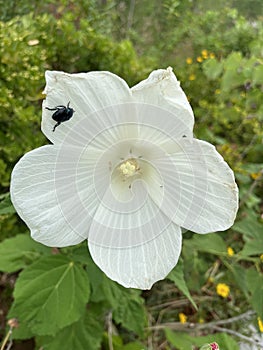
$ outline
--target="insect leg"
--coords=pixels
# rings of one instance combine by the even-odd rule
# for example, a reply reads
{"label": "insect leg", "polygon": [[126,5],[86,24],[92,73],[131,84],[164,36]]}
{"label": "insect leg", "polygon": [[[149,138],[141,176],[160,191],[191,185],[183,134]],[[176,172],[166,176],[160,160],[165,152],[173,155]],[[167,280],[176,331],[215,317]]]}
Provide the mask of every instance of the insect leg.
{"label": "insect leg", "polygon": [[52,108],[46,107],[44,108],[51,111],[55,111],[59,109],[56,107],[57,108]]}
{"label": "insect leg", "polygon": [[62,122],[57,122],[54,127],[53,129],[53,133],[55,131],[56,127],[60,125],[61,123]]}

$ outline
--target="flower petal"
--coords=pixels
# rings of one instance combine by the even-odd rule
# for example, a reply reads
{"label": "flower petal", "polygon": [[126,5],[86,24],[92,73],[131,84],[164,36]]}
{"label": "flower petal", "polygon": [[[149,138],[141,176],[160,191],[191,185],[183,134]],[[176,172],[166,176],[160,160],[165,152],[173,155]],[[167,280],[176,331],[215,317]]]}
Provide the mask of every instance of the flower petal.
{"label": "flower petal", "polygon": [[[85,160],[81,161],[81,149],[74,148],[60,149],[53,145],[49,145],[33,150],[22,157],[13,170],[10,193],[12,201],[19,215],[26,223],[31,231],[32,238],[48,246],[62,247],[77,244],[87,238],[90,224],[95,211],[98,204],[98,200],[90,178],[92,177],[93,162],[95,163],[97,156],[95,152],[92,159],[88,161],[86,154]],[[74,166],[79,163],[78,167]]]}
{"label": "flower petal", "polygon": [[[83,119],[88,117],[91,113],[112,105],[131,101],[131,92],[126,82],[116,75],[109,72],[95,72],[72,74],[56,71],[46,71],[46,86],[43,93],[47,95],[42,106],[42,131],[52,143],[60,143],[71,128],[74,123],[79,122]],[[53,128],[56,123],[52,118],[53,112],[46,109],[46,107],[53,108],[59,105],[65,106],[69,103],[75,112],[70,120],[61,124],[53,133]]]}
{"label": "flower petal", "polygon": [[178,261],[181,250],[181,246],[182,240],[180,227],[172,223],[163,231],[163,232],[154,239],[141,245],[127,248],[114,248],[97,245],[88,240],[88,244],[91,255],[94,261],[109,278],[116,281],[125,287],[129,288],[150,289],[155,282],[165,278]]}
{"label": "flower petal", "polygon": [[[112,189],[110,186],[105,192],[100,204],[97,209],[90,228],[89,237],[89,241],[97,245],[114,248],[127,248],[144,244],[146,242],[151,241],[163,232],[169,225],[171,221],[158,207],[148,195],[144,182],[140,180],[133,181],[131,190],[127,185],[126,189],[122,186]],[[128,192],[125,198],[122,193],[122,199],[115,192],[119,190]]]}
{"label": "flower petal", "polygon": [[[155,167],[159,170],[164,182],[164,194],[160,208],[167,215],[178,225],[198,233],[206,233],[225,230],[232,226],[238,209],[238,189],[235,181],[233,172],[221,156],[212,145],[206,142],[194,139],[190,142],[186,139],[181,140],[178,149],[178,144],[175,145],[175,152],[166,157],[151,160]],[[157,192],[151,191],[150,194],[156,203],[160,203]]]}
{"label": "flower petal", "polygon": [[180,82],[176,78],[173,72],[171,66],[165,70],[163,69],[156,70],[151,73],[147,79],[132,87],[132,94],[136,102],[141,102],[153,105],[158,106],[163,109],[171,112],[176,118],[181,120],[186,126],[188,130],[187,136],[192,136],[194,121],[194,117],[192,109],[189,103],[185,94],[180,86]]}

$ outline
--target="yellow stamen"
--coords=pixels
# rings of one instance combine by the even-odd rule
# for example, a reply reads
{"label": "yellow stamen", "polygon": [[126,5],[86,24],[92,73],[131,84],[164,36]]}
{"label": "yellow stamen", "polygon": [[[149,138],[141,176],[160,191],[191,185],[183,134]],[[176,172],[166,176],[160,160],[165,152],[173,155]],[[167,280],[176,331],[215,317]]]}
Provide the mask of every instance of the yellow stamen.
{"label": "yellow stamen", "polygon": [[140,169],[139,165],[136,159],[132,158],[123,162],[119,167],[119,169],[122,175],[126,177],[131,177],[138,173],[138,172]]}

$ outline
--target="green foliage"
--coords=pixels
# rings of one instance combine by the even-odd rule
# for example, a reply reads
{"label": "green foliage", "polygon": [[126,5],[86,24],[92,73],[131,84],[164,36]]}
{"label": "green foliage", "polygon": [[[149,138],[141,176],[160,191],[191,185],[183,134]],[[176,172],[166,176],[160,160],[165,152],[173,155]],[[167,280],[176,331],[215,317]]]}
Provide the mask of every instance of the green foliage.
{"label": "green foliage", "polygon": [[29,235],[25,234],[20,234],[12,238],[7,239],[1,242],[0,249],[0,271],[10,273],[18,271],[24,268],[38,258],[43,254],[51,254],[51,249],[44,246],[32,240]]}
{"label": "green foliage", "polygon": [[132,84],[139,80],[139,75],[150,70],[140,63],[130,42],[126,40],[118,42],[102,34],[90,25],[91,20],[82,18],[75,22],[77,7],[75,11],[59,13],[59,20],[51,14],[45,13],[35,16],[31,13],[22,17],[16,17],[7,22],[0,22],[0,50],[1,64],[0,69],[1,79],[0,86],[1,90],[0,105],[1,124],[0,131],[0,153],[1,157],[0,168],[0,186],[5,187],[9,186],[10,173],[16,161],[26,152],[43,144],[44,137],[40,130],[42,93],[44,86],[44,73],[46,69],[64,70],[69,72],[99,70],[109,70],[121,76]]}
{"label": "green foliage", "polygon": [[205,343],[209,343],[216,342],[220,344],[220,348],[227,350],[238,350],[239,346],[237,342],[232,339],[228,334],[224,333],[215,334],[207,336],[195,337],[189,335],[185,333],[175,333],[168,329],[165,330],[166,336],[168,341],[179,350],[191,350],[195,346],[201,347]]}
{"label": "green foliage", "polygon": [[58,332],[55,337],[40,337],[37,339],[40,346],[44,346],[44,349],[51,350],[61,350],[61,344],[64,344],[65,340],[67,340],[66,344],[68,349],[72,349],[87,350],[85,349],[95,350],[99,349],[101,342],[104,330],[102,317],[98,316],[98,312],[91,310],[87,310],[83,316],[76,322]]}
{"label": "green foliage", "polygon": [[[262,98],[263,76],[263,34],[261,1],[227,1],[215,2],[211,0],[194,1],[182,0],[151,1],[145,0],[136,3],[133,12],[130,1],[45,1],[1,1],[0,44],[0,89],[0,184],[1,188],[0,203],[0,272],[1,325],[13,316],[19,320],[19,327],[13,330],[13,339],[34,339],[37,347],[52,350],[63,348],[77,350],[110,349],[111,343],[115,350],[135,350],[161,347],[166,340],[172,348],[188,350],[216,340],[222,349],[238,349],[237,338],[229,334],[213,332],[204,325],[214,320],[232,318],[251,309],[256,313],[249,321],[245,319],[228,327],[240,332],[247,331],[247,322],[256,324],[258,315],[263,321],[263,276],[263,220],[262,215],[263,181],[263,103]],[[201,235],[185,232],[182,256],[178,264],[164,281],[157,283],[149,292],[126,289],[108,279],[92,261],[85,243],[78,246],[53,250],[31,240],[24,224],[15,216],[8,192],[11,171],[19,158],[26,152],[47,142],[40,130],[42,96],[45,69],[53,69],[74,72],[96,70],[109,70],[121,76],[131,85],[146,77],[153,68],[173,67],[194,109],[196,120],[195,135],[214,144],[234,170],[240,192],[240,208],[235,225],[226,232]],[[182,333],[189,327],[179,322],[179,313],[184,313],[190,323],[203,326],[194,332]],[[225,283],[231,290],[226,298],[217,295],[217,283]],[[157,328],[163,323],[178,326],[177,333],[165,328],[165,335]]]}
{"label": "green foliage", "polygon": [[84,313],[86,303],[88,302],[90,293],[89,281],[87,275],[79,265],[70,260],[64,255],[45,257],[41,258],[23,271],[17,280],[14,292],[15,302],[12,307],[9,314],[10,318],[19,316],[20,322],[25,324],[34,334],[41,335],[54,335],[61,329],[71,324],[79,319]]}
{"label": "green foliage", "polygon": [[185,282],[183,265],[183,261],[181,258],[175,268],[171,271],[167,277],[167,279],[171,280],[183,294],[187,297],[194,307],[195,309],[199,309],[191,296],[191,295],[187,286],[186,282]]}
{"label": "green foliage", "polygon": [[0,195],[0,215],[11,214],[15,213],[15,210],[10,199],[10,197],[9,193],[4,194]]}

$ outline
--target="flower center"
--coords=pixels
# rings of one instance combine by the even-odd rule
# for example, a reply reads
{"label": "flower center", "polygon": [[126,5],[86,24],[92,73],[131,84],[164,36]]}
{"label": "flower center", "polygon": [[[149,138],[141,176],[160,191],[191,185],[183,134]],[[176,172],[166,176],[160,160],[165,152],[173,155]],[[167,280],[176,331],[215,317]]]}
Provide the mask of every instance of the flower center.
{"label": "flower center", "polygon": [[139,164],[138,163],[136,159],[132,158],[129,159],[124,161],[120,164],[118,168],[121,174],[122,175],[126,178],[132,177],[133,176],[137,174],[140,170]]}

